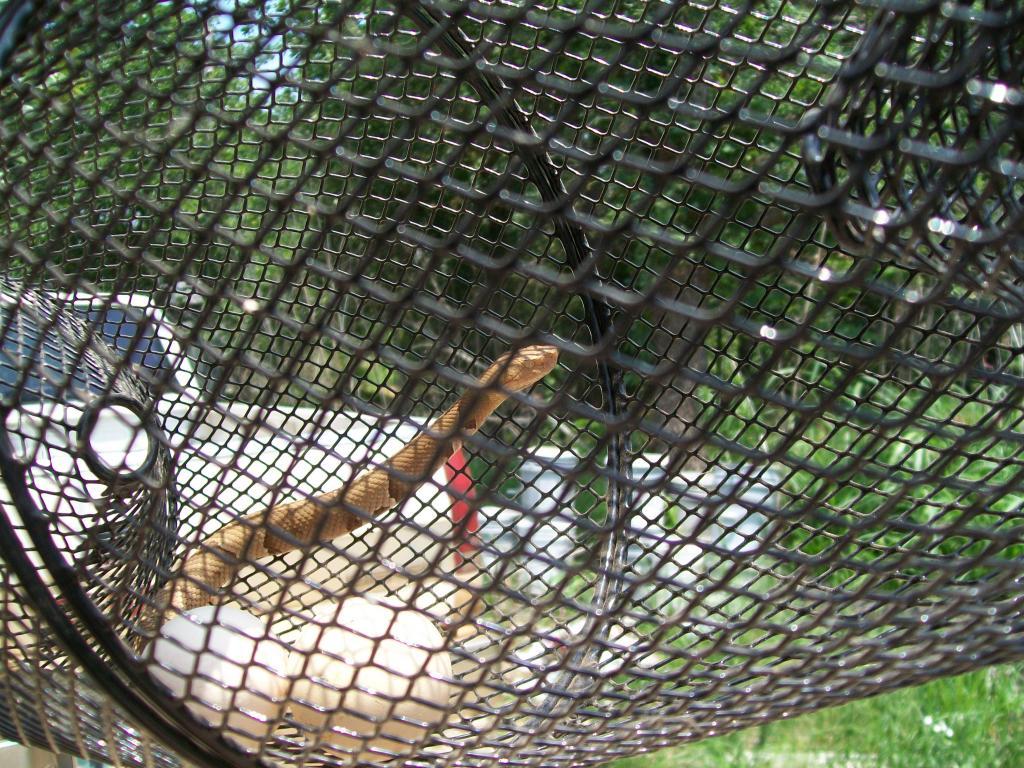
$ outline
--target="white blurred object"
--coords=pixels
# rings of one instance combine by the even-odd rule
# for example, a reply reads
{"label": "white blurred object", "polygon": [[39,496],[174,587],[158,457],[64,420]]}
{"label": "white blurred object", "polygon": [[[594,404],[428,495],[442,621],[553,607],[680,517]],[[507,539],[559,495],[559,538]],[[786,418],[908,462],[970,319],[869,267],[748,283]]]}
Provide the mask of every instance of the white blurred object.
{"label": "white blurred object", "polygon": [[573,505],[577,492],[576,483],[571,474],[580,461],[572,452],[557,446],[540,446],[533,450],[517,471],[517,476],[523,487],[517,499],[517,508],[484,507],[481,511],[481,535],[492,558],[503,558],[513,554],[521,554],[527,591],[545,592],[563,581],[567,573],[566,564],[570,564],[581,551],[576,536],[576,515]]}
{"label": "white blurred object", "polygon": [[768,520],[763,510],[773,509],[775,503],[773,487],[778,485],[779,479],[773,471],[749,465],[741,465],[727,469],[718,468],[693,478],[681,478],[682,494],[690,514],[711,518],[699,535],[700,542],[728,552],[730,557],[754,555],[762,548]]}
{"label": "white blurred object", "polygon": [[313,620],[300,632],[288,665],[293,679],[292,710],[295,720],[320,734],[320,742],[340,748],[363,760],[381,759],[379,752],[406,754],[433,728],[446,719],[453,693],[451,661],[440,632],[424,613],[387,602],[352,597],[340,605],[326,601],[313,610]]}
{"label": "white blurred object", "polygon": [[526,548],[526,568],[545,585],[554,587],[565,578],[566,569],[559,565],[570,563],[579,553],[580,548],[573,534],[577,522],[572,504],[577,494],[577,483],[570,474],[581,461],[571,453],[555,445],[542,445],[519,468],[518,476],[524,486],[518,502],[533,516],[524,521]]}
{"label": "white blurred object", "polygon": [[668,504],[665,497],[667,493],[664,488],[666,473],[658,464],[665,458],[659,455],[644,454],[632,463],[632,491],[630,495],[626,562],[641,574],[657,568],[659,575],[669,579],[678,579],[682,577],[687,583],[693,579],[689,569],[700,556],[699,549],[695,553],[692,547],[678,544],[679,537],[685,534],[686,521],[679,521],[675,526],[668,521]]}
{"label": "white blurred object", "polygon": [[226,740],[243,749],[256,749],[267,737],[281,713],[287,689],[288,650],[277,638],[270,634],[263,621],[252,614],[230,606],[206,606],[189,611],[172,619],[161,627],[159,636],[153,645],[149,671],[154,678],[168,687],[174,697],[184,699],[187,707],[196,717],[221,730]]}
{"label": "white blurred object", "polygon": [[[758,468],[752,473],[750,467],[738,466],[728,470],[719,468],[700,474],[687,473],[667,479],[662,465],[668,458],[658,454],[644,454],[633,463],[633,483],[638,487],[632,496],[632,516],[630,528],[633,532],[658,544],[652,547],[656,555],[671,555],[669,560],[685,567],[691,565],[695,558],[693,543],[680,545],[677,552],[668,553],[672,545],[692,536],[699,545],[698,551],[714,546],[735,554],[749,554],[758,549],[767,517],[759,510],[773,507],[772,487],[777,481],[773,472]],[[673,522],[668,519],[669,503],[673,504],[678,519]]]}

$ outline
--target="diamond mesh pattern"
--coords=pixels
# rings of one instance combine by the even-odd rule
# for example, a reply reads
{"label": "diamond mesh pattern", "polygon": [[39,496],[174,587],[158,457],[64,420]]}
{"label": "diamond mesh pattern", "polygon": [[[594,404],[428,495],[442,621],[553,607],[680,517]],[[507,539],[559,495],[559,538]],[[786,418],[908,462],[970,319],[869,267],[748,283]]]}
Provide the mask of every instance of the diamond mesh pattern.
{"label": "diamond mesh pattern", "polygon": [[[1023,278],[1024,21],[1016,2],[576,2],[201,0],[189,2],[8,2],[0,12],[0,259],[3,269],[2,371],[5,447],[27,422],[44,435],[45,455],[3,450],[0,730],[10,738],[129,765],[389,762],[400,756],[433,765],[585,764],[725,732],[1022,656]],[[178,607],[167,591],[187,582],[204,602],[243,610],[263,623],[258,638],[291,651],[286,671],[251,654],[245,668],[284,674],[288,685],[248,703],[240,677],[219,706],[199,712],[203,666],[190,667],[177,694],[153,648]],[[160,469],[131,479],[159,513],[85,561],[57,534],[62,520],[108,515],[133,466],[127,457],[96,494],[39,478],[57,466],[73,481],[111,447],[77,439],[79,406],[111,404],[129,376],[142,420],[121,424],[121,443],[145,434],[156,443]],[[327,606],[358,598],[411,611],[428,629],[410,641],[420,660],[397,695],[359,677],[326,679],[334,699],[313,700],[307,684],[318,656],[355,667],[378,664],[301,640]],[[46,362],[23,356],[26,295],[56,302],[79,331],[61,336],[73,360],[98,359],[88,393],[62,385],[33,399],[25,381]],[[282,532],[265,511],[303,500],[363,523],[337,538]],[[538,344],[558,350],[557,367],[520,389],[481,377],[494,362]],[[372,510],[344,495],[369,475],[413,490]],[[435,439],[433,459],[412,471],[388,459],[422,435]],[[224,583],[198,582],[186,563],[198,553],[232,565]],[[230,550],[210,537],[230,526],[279,543]],[[508,398],[482,424],[466,418],[470,404],[499,391]],[[426,425],[458,400],[455,428],[437,433]],[[377,653],[392,641],[359,625],[348,629]],[[209,633],[192,652],[218,655]]]}

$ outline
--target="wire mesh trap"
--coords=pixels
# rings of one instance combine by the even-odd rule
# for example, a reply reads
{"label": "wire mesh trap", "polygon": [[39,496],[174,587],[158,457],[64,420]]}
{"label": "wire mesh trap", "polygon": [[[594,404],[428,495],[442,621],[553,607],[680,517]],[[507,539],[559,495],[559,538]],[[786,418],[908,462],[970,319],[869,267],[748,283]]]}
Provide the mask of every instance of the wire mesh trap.
{"label": "wire mesh trap", "polygon": [[2,510],[0,733],[20,741],[127,765],[383,764],[584,764],[705,737],[1021,656],[1024,340],[1022,268],[1024,25],[1016,2],[473,2],[102,2],[7,2],[0,11],[0,341]]}

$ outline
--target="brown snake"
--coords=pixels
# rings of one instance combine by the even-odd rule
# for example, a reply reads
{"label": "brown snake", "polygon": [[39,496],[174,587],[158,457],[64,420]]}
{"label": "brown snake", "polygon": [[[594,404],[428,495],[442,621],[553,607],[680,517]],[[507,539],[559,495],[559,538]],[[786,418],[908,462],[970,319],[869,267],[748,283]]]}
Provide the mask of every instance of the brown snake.
{"label": "brown snake", "polygon": [[501,356],[487,370],[476,387],[465,393],[458,401],[381,466],[364,472],[340,490],[277,505],[268,509],[230,522],[211,535],[184,560],[179,576],[163,592],[157,604],[182,611],[212,603],[241,567],[251,561],[324,543],[367,524],[371,519],[405,502],[422,482],[434,474],[464,437],[474,433],[487,417],[513,392],[528,388],[553,369],[559,356],[555,348],[536,344]]}

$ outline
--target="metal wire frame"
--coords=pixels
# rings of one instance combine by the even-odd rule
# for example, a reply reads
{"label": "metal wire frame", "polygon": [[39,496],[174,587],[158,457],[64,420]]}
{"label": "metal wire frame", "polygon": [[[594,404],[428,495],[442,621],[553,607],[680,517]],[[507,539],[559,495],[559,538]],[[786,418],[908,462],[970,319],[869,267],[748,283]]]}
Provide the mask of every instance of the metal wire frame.
{"label": "metal wire frame", "polygon": [[[454,665],[452,719],[410,746],[424,762],[471,765],[499,758],[533,764],[587,763],[756,723],[1019,656],[1020,322],[1020,10],[1013,4],[700,4],[622,2],[607,4],[135,3],[8,4],[3,10],[0,95],[5,271],[12,282],[85,297],[122,292],[148,297],[148,322],[194,353],[194,382],[164,367],[132,366],[154,400],[186,400],[190,414],[159,424],[176,469],[156,491],[172,490],[181,504],[177,530],[154,531],[153,546],[187,554],[211,527],[290,497],[312,496],[367,467],[465,389],[499,353],[539,340],[561,349],[561,366],[527,396],[516,396],[479,435],[463,435],[476,479],[471,495],[430,476],[412,504],[348,539],[252,563],[226,590],[289,640],[310,620],[307,596],[426,595],[431,586],[470,588],[487,603],[466,640],[439,616]],[[243,755],[149,676],[153,630],[96,605],[49,536],[46,488],[8,454],[4,478],[52,583],[34,573],[8,521],[0,525],[6,605],[3,728],[18,739],[135,764],[175,762],[135,724],[195,763],[348,762],[316,729],[285,712],[255,755]],[[485,519],[474,546],[463,521],[444,533],[422,519],[446,492]],[[112,587],[158,607],[152,587],[129,578]],[[351,419],[336,445],[317,444],[340,416]],[[463,555],[478,561],[481,577],[450,570]],[[89,686],[68,684],[76,664],[93,674]],[[102,353],[127,368],[130,346]],[[22,409],[17,386],[4,405]],[[68,656],[43,650],[58,638]]]}

